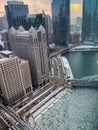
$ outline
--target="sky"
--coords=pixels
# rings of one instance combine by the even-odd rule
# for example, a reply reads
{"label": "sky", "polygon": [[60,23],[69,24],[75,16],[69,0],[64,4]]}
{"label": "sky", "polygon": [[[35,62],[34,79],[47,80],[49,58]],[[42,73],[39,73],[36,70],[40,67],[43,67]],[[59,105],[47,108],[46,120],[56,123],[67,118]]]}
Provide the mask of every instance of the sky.
{"label": "sky", "polygon": [[[51,15],[51,0],[23,0],[25,4],[28,4],[29,8],[29,13],[37,13],[42,12],[43,9],[47,15],[48,14]],[[71,22],[74,23],[75,23],[75,18],[78,16],[82,16],[82,0],[71,0],[70,9],[71,7]],[[0,0],[0,14],[1,16],[3,11],[4,13],[4,5],[6,5],[7,1],[8,0]]]}

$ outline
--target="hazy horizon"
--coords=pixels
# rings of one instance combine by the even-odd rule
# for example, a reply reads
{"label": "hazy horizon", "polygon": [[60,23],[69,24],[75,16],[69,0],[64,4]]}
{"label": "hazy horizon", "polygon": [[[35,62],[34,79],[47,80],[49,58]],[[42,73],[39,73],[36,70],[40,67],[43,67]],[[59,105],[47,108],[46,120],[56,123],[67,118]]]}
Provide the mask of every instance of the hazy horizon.
{"label": "hazy horizon", "polygon": [[[22,1],[26,4],[28,4],[29,10],[30,15],[32,13],[38,13],[42,12],[43,9],[47,15],[48,13],[51,17],[51,4],[52,0],[35,0],[37,1],[33,0],[20,0],[18,1]],[[71,0],[70,9],[71,7],[71,23],[75,23],[75,18],[79,16],[82,17],[82,0]],[[1,11],[0,15],[4,14],[1,12],[5,12],[4,8],[4,4],[5,6],[7,4],[7,0],[0,0],[0,13]]]}

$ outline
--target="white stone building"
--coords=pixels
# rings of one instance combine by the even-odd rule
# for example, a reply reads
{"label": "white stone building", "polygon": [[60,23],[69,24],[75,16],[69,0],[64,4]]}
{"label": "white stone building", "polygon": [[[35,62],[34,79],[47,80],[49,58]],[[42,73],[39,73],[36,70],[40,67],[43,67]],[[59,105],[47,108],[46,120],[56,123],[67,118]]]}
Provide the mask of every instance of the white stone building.
{"label": "white stone building", "polygon": [[[32,93],[33,89],[32,90],[32,85],[30,73],[29,65],[28,61],[21,60],[17,57],[11,55],[12,53],[13,52],[5,51],[1,51],[0,54],[0,92],[5,102],[6,103],[10,105],[14,104],[15,103],[21,99],[27,96],[27,95]],[[8,56],[9,54],[9,58]]]}
{"label": "white stone building", "polygon": [[29,30],[29,31],[24,30],[24,29],[21,25],[18,30],[16,30],[12,27],[10,30],[10,41],[12,49],[15,55],[16,55],[21,58],[28,60],[30,65],[30,69],[32,80],[33,86],[36,90],[36,88],[44,86],[48,81],[49,83],[49,68],[48,55],[47,48],[48,50],[47,43],[46,32],[42,25],[36,31],[32,26]]}

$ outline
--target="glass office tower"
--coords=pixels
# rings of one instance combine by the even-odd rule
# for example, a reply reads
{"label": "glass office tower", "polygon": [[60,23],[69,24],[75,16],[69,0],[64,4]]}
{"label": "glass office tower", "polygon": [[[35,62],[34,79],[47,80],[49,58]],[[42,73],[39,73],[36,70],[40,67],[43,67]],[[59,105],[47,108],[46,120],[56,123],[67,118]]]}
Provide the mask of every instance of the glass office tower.
{"label": "glass office tower", "polygon": [[10,29],[13,25],[14,28],[18,29],[18,28],[21,24],[25,29],[26,24],[25,21],[27,20],[25,20],[28,13],[28,5],[26,5],[22,2],[18,1],[8,1],[6,6],[5,7],[6,17],[7,15],[8,26]]}
{"label": "glass office tower", "polygon": [[69,42],[70,30],[70,0],[52,0],[52,13],[53,25],[54,37],[54,41],[56,45],[61,46],[59,45],[67,46]]}
{"label": "glass office tower", "polygon": [[27,29],[29,29],[32,25],[34,28],[38,28],[41,24],[44,28],[46,28],[45,23],[45,14],[41,13],[37,14],[33,14],[27,15],[26,24],[27,22]]}
{"label": "glass office tower", "polygon": [[88,41],[96,43],[98,43],[98,0],[83,0],[83,14],[82,29],[82,40],[83,42]]}

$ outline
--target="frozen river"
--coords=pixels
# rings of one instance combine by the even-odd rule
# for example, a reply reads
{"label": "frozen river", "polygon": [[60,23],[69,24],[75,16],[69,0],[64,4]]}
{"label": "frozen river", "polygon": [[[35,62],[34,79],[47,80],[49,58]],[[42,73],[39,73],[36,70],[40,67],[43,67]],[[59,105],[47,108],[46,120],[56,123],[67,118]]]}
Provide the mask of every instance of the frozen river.
{"label": "frozen river", "polygon": [[[59,101],[54,104],[48,111],[42,114],[36,121],[39,128],[38,130],[98,130],[98,89],[92,88],[93,89],[83,88],[76,88],[78,89],[73,89],[73,91],[71,92],[67,92],[63,97],[59,99]],[[95,74],[98,74],[98,63],[97,65],[98,57],[98,52],[74,52],[66,54],[65,54],[68,59],[70,64],[71,64],[71,68],[73,73],[76,78],[79,78]]]}
{"label": "frozen river", "polygon": [[87,89],[77,89],[72,91],[74,92],[70,93],[70,92],[66,94],[51,108],[37,120],[37,124],[38,123],[40,127],[39,130],[98,130],[98,89],[89,89],[85,88]]}

